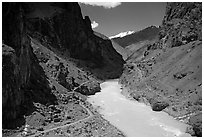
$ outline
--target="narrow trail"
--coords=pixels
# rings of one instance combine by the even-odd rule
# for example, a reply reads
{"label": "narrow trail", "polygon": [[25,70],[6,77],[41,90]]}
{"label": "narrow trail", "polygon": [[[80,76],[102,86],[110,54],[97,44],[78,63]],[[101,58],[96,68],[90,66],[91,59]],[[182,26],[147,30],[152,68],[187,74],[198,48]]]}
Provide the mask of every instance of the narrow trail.
{"label": "narrow trail", "polygon": [[31,137],[37,137],[41,135],[42,134],[44,134],[53,130],[65,128],[72,125],[82,122],[86,122],[84,121],[88,120],[94,116],[92,112],[86,107],[84,105],[80,104],[80,106],[81,106],[88,111],[89,115],[89,116],[83,119],[81,119],[72,123],[59,126],[49,129],[33,134],[35,135],[28,136]]}

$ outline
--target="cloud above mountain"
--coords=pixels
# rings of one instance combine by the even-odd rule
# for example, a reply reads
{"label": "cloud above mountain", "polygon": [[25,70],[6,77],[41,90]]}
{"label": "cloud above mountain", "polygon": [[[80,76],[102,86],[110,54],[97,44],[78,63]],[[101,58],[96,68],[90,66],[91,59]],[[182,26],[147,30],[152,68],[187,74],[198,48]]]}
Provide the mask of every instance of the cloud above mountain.
{"label": "cloud above mountain", "polygon": [[91,24],[92,29],[98,27],[99,24],[95,21],[94,20]]}
{"label": "cloud above mountain", "polygon": [[107,9],[114,8],[122,4],[120,3],[122,2],[80,2],[86,4],[86,5],[99,6],[103,7]]}

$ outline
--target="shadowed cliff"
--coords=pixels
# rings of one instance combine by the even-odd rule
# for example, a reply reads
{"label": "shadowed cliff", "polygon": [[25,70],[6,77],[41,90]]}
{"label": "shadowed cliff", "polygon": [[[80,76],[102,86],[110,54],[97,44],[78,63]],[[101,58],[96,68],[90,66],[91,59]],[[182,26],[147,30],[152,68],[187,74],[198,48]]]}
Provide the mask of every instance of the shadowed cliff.
{"label": "shadowed cliff", "polygon": [[76,3],[3,3],[2,10],[3,11],[2,16],[2,35],[3,43],[2,47],[3,51],[2,55],[3,59],[2,65],[3,79],[2,87],[3,124],[3,128],[14,128],[25,123],[24,115],[30,115],[36,108],[32,103],[40,103],[45,105],[56,104],[58,103],[55,95],[58,92],[61,85],[67,89],[67,91],[71,91],[74,89],[84,95],[91,95],[100,90],[99,82],[104,79],[117,78],[122,74],[123,60],[121,55],[113,48],[110,40],[105,40],[102,38],[95,35],[94,34],[91,28],[91,22],[88,16],[82,17],[80,6]]}
{"label": "shadowed cliff", "polygon": [[3,120],[2,118],[3,124],[3,128],[19,126],[24,120],[16,121],[17,118],[21,119],[23,115],[31,113],[33,109],[31,104],[34,102],[39,102],[44,104],[47,103],[55,103],[56,97],[51,94],[51,90],[48,84],[48,82],[43,70],[39,64],[38,60],[34,54],[31,45],[31,41],[27,35],[27,28],[25,24],[25,14],[26,9],[24,9],[25,5],[22,3],[3,3],[3,27],[2,25],[3,31],[3,35],[2,58],[3,56],[2,65],[2,74],[3,72],[2,81],[3,79],[2,86],[2,96]]}

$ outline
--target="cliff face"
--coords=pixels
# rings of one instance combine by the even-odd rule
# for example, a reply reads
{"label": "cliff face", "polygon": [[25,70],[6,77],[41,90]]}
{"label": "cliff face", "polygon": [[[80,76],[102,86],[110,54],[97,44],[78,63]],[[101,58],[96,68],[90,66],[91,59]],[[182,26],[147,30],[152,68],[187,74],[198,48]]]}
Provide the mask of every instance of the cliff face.
{"label": "cliff face", "polygon": [[[34,102],[49,105],[47,104],[57,103],[56,96],[53,94],[59,91],[54,90],[60,86],[66,87],[67,91],[72,91],[73,89],[85,95],[95,94],[93,93],[100,91],[100,86],[96,79],[96,78],[105,79],[118,77],[122,72],[122,66],[124,62],[119,54],[113,48],[110,40],[105,40],[93,34],[91,27],[91,22],[88,16],[83,19],[79,5],[76,3],[3,3],[2,25],[3,37],[3,51],[2,55],[3,59],[3,87],[2,91],[3,109],[3,128],[9,128],[18,126],[18,124],[24,124],[23,115],[29,115],[35,108],[33,105]],[[22,119],[20,121],[16,120],[20,118]]]}
{"label": "cliff face", "polygon": [[[79,5],[76,3],[48,3],[41,7],[42,3],[39,3],[35,5],[34,11],[33,11],[28,15],[32,23],[31,25],[31,29],[30,29],[32,33],[40,33],[40,37],[44,39],[49,39],[46,41],[50,41],[52,46],[63,51],[69,50],[70,54],[70,56],[75,58],[97,60],[101,59],[101,48],[96,46],[90,37],[93,35],[92,30],[90,26],[91,22],[89,18],[90,17],[85,17],[85,19],[83,19],[81,13]],[[42,19],[41,15],[45,13],[38,14],[38,11],[42,10],[43,12],[42,8],[55,8],[55,7],[59,8],[58,11],[54,11],[51,15],[46,15],[46,13]],[[29,5],[32,6],[32,4]],[[34,19],[31,18],[36,18]]]}
{"label": "cliff face", "polygon": [[3,52],[2,54],[3,60],[2,64],[3,68],[2,73],[3,71],[2,101],[3,101],[2,105],[3,111],[3,127],[16,126],[16,125],[11,123],[16,119],[27,111],[29,114],[29,107],[33,101],[44,103],[50,102],[55,100],[54,96],[50,94],[50,89],[42,68],[39,66],[38,61],[32,50],[30,43],[30,40],[26,34],[26,30],[24,14],[25,10],[23,8],[25,5],[21,3],[3,3],[3,47]]}
{"label": "cliff face", "polygon": [[198,40],[202,40],[202,5],[199,3],[195,3],[189,2],[187,3],[168,3],[166,9],[166,14],[163,20],[162,26],[162,30],[160,32],[160,47],[175,47],[186,44],[193,41]]}
{"label": "cliff face", "polygon": [[[3,68],[3,74],[2,81],[3,79],[2,87],[3,85],[2,94],[2,98],[3,113],[6,113],[6,115],[7,116],[3,117],[3,121],[7,119],[4,117],[9,117],[14,120],[19,113],[19,109],[20,103],[21,105],[24,100],[24,96],[23,93],[20,92],[18,88],[19,88],[19,84],[18,82],[19,76],[17,64],[17,58],[15,52],[15,50],[10,47],[4,45],[2,49],[2,53],[3,63],[2,62]],[[16,73],[15,71],[16,69]],[[14,102],[16,103],[13,103]]]}
{"label": "cliff face", "polygon": [[[64,56],[82,60],[84,61],[82,65],[86,68],[88,64],[90,66],[89,70],[95,74],[99,78],[108,78],[108,76],[114,78],[118,77],[122,72],[122,66],[124,62],[121,55],[120,55],[114,50],[110,40],[107,40],[100,37],[96,36],[91,28],[91,22],[88,16],[83,19],[79,5],[76,3],[50,3],[44,4],[44,8],[57,10],[50,15],[46,15],[46,13],[40,12],[42,13],[37,15],[38,11],[43,11],[42,8],[41,3],[35,5],[34,11],[29,15],[31,26],[30,24],[31,35],[41,41],[50,45],[50,47],[54,48],[60,51]],[[105,72],[107,67],[111,70],[108,71],[115,75],[106,75],[102,76],[94,70],[91,69],[104,69]],[[112,69],[118,69],[116,72]],[[44,18],[41,17],[43,14]],[[106,73],[104,72],[101,71],[101,73]],[[111,53],[111,55],[108,54]]]}
{"label": "cliff face", "polygon": [[202,121],[201,117],[202,113],[202,77],[201,79],[202,71],[202,46],[201,33],[202,17],[201,19],[202,12],[201,3],[167,3],[166,14],[164,18],[161,30],[159,34],[159,40],[152,44],[143,47],[134,52],[132,56],[127,59],[127,62],[124,68],[123,74],[120,79],[120,82],[129,89],[129,93],[135,100],[144,102],[150,105],[154,111],[165,111],[180,120],[192,125],[194,131],[191,135],[202,136]]}

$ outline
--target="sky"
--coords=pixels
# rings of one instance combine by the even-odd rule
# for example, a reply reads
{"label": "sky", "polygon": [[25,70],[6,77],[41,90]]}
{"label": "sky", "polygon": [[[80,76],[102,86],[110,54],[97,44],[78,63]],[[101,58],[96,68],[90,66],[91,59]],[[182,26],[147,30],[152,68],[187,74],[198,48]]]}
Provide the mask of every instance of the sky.
{"label": "sky", "polygon": [[90,18],[92,22],[92,27],[94,31],[101,33],[107,36],[108,37],[118,34],[121,32],[128,31],[138,31],[152,25],[156,25],[157,26],[161,25],[165,12],[166,4],[165,2],[136,2],[108,3],[91,3],[85,2],[87,3],[80,3],[82,14],[84,16],[88,15]]}

